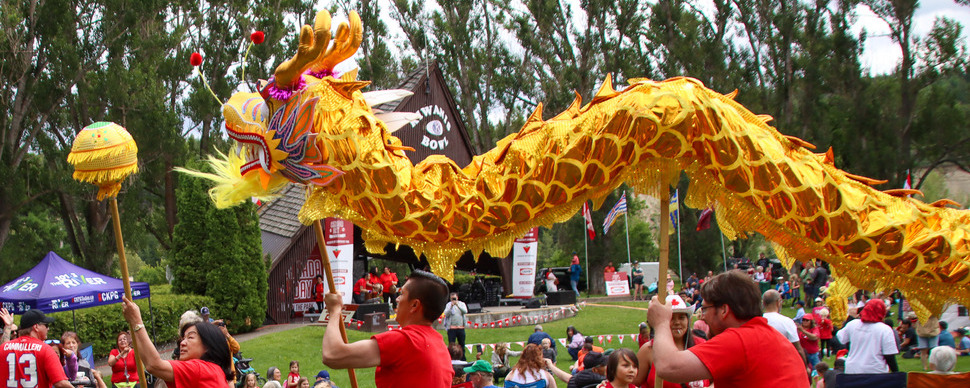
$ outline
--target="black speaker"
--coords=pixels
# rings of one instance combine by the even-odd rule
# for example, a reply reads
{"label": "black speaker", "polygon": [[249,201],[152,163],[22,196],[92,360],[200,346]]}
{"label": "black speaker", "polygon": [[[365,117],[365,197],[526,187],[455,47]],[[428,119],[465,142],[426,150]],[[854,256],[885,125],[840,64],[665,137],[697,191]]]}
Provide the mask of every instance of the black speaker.
{"label": "black speaker", "polygon": [[482,311],[482,307],[480,303],[468,303],[467,306],[468,313],[481,313]]}
{"label": "black speaker", "polygon": [[566,291],[548,292],[546,293],[548,305],[559,305],[576,304],[576,296],[574,292],[570,290],[571,291]]}
{"label": "black speaker", "polygon": [[353,316],[353,319],[364,321],[367,314],[375,313],[377,312],[384,313],[386,317],[390,316],[390,309],[388,305],[384,303],[375,303],[371,304],[362,304],[358,305],[357,309]]}
{"label": "black speaker", "polygon": [[525,301],[524,305],[526,309],[536,309],[541,307],[541,300],[537,298],[532,298]]}

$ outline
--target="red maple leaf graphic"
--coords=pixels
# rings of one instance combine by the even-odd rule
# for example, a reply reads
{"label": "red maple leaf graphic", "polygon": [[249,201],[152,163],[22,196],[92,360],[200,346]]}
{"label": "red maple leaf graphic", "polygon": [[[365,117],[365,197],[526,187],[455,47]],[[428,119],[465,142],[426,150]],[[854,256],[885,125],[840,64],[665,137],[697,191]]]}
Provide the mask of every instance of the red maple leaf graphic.
{"label": "red maple leaf graphic", "polygon": [[677,299],[672,299],[671,305],[674,306],[676,306],[680,304],[679,300]]}
{"label": "red maple leaf graphic", "polygon": [[334,257],[337,258],[338,258],[341,251],[336,249],[334,251],[333,249]]}
{"label": "red maple leaf graphic", "polygon": [[530,247],[528,246],[524,246],[526,247],[523,247],[525,252],[528,253],[530,249]]}

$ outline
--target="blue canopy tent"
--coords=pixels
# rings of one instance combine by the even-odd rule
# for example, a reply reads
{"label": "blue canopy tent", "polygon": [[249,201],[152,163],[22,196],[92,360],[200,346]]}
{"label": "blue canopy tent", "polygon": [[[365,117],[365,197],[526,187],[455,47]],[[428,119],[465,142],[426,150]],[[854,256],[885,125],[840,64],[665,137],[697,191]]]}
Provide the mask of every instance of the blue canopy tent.
{"label": "blue canopy tent", "polygon": [[[72,310],[109,304],[119,303],[124,295],[124,288],[122,280],[106,276],[77,266],[63,259],[53,252],[49,252],[39,264],[18,278],[0,288],[0,305],[14,314],[22,314],[31,309],[39,309],[46,313]],[[133,300],[150,297],[149,284],[141,282],[131,282]]]}

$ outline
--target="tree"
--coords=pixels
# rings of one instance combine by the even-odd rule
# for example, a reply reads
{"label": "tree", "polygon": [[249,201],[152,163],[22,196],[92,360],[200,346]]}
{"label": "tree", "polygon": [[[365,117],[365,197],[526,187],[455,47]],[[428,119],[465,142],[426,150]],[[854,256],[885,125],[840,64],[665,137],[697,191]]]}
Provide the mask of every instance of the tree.
{"label": "tree", "polygon": [[[174,248],[170,260],[174,278],[172,282],[174,292],[211,296],[215,301],[214,314],[231,321],[230,326],[233,330],[248,331],[261,325],[266,311],[267,273],[262,259],[261,236],[254,205],[249,203],[226,209],[216,209],[207,196],[208,186],[199,178],[181,174],[178,206],[184,215],[175,230]],[[196,162],[192,167],[200,167]]]}

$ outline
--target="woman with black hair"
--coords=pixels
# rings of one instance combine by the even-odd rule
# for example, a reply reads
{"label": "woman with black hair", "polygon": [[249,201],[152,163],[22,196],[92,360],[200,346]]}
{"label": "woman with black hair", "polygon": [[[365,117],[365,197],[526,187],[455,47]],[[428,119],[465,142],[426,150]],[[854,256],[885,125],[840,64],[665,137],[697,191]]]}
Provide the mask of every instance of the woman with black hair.
{"label": "woman with black hair", "polygon": [[208,388],[226,388],[229,382],[233,380],[232,361],[226,337],[219,328],[205,321],[188,324],[181,328],[181,341],[179,345],[179,360],[163,361],[145,330],[139,307],[127,298],[123,298],[123,315],[132,328],[133,339],[140,357],[147,371],[165,382],[169,388],[187,387]]}
{"label": "woman with black hair", "polygon": [[[689,305],[678,295],[668,295],[665,304],[671,306],[672,316],[670,323],[671,333],[678,350],[685,350],[706,341],[691,334],[690,318],[694,311],[693,307]],[[634,384],[643,387],[654,387],[656,371],[653,365],[653,340],[651,339],[642,345],[637,354],[639,364],[637,374],[633,381]],[[666,388],[709,387],[711,382],[706,380],[680,384],[664,381],[662,386]]]}

